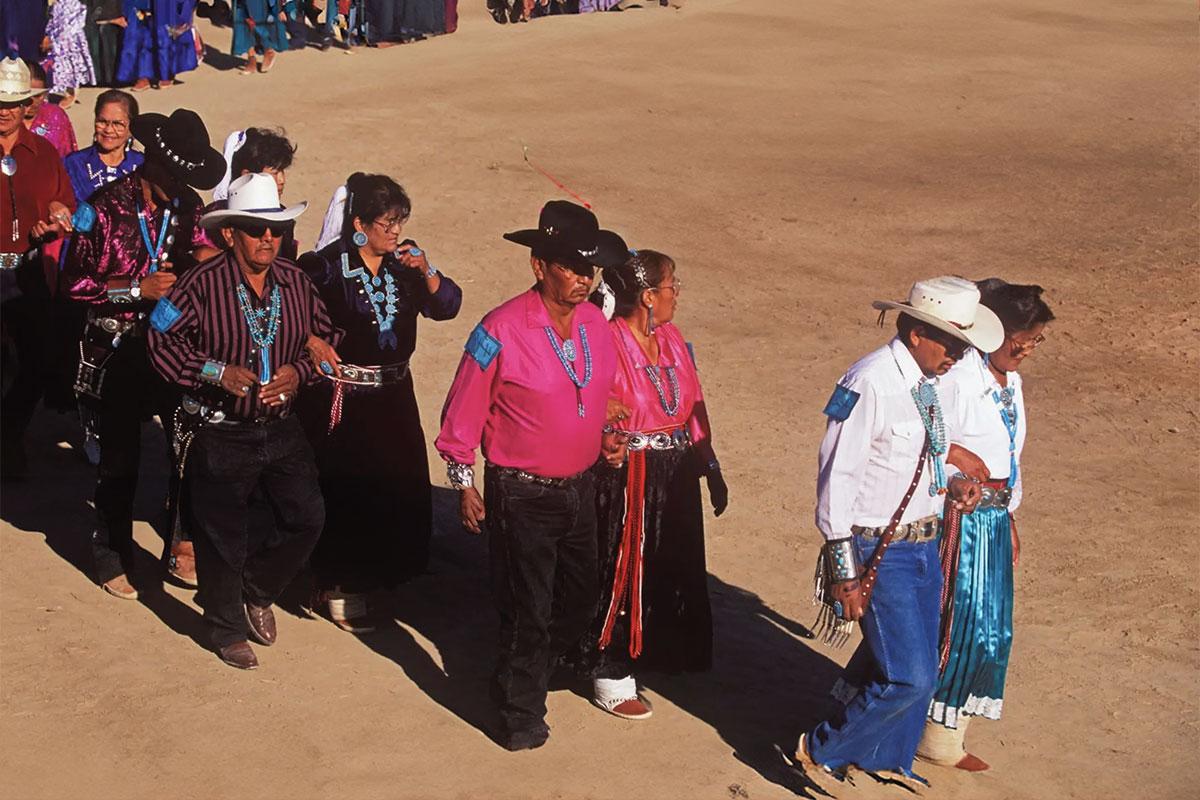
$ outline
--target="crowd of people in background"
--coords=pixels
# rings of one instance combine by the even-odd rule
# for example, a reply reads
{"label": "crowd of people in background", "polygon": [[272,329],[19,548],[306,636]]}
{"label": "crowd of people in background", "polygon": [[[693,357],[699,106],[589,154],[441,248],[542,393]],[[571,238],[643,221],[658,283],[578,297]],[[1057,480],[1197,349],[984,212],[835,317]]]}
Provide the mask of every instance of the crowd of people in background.
{"label": "crowd of people in background", "polygon": [[[315,47],[323,51],[335,47],[348,54],[360,46],[384,48],[454,32],[458,25],[458,0],[13,0],[0,7],[0,57],[20,58],[39,70],[50,96],[65,108],[73,104],[78,87],[122,87],[135,92],[167,88],[205,60],[208,51],[194,20],[204,16],[215,26],[232,28],[231,55],[243,61],[238,75],[269,73],[280,53]],[[496,22],[523,22],[542,16],[625,10],[629,0],[486,0]]]}

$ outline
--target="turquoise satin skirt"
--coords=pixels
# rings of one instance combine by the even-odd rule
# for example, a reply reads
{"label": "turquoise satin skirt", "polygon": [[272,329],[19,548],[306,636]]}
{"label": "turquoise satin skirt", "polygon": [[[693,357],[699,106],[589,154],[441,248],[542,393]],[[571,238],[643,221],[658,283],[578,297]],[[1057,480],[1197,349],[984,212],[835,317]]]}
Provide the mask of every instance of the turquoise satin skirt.
{"label": "turquoise satin skirt", "polygon": [[954,595],[949,657],[930,706],[929,719],[955,729],[960,715],[967,715],[998,719],[1001,715],[1003,692],[1013,636],[1013,579],[1011,522],[1006,509],[986,508],[962,517],[959,560]]}

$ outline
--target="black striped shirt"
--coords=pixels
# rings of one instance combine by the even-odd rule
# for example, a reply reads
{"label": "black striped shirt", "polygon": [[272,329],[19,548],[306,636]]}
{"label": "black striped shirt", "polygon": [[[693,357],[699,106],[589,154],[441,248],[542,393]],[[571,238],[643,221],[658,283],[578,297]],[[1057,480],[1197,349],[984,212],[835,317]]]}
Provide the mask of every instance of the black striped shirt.
{"label": "black striped shirt", "polygon": [[315,374],[304,347],[310,333],[337,346],[343,333],[332,325],[325,306],[309,278],[291,262],[278,258],[269,269],[262,298],[248,285],[232,254],[226,253],[215,257],[185,273],[155,308],[148,333],[149,356],[154,368],[165,378],[190,393],[221,399],[221,407],[236,420],[284,416],[294,399],[273,408],[260,403],[256,389],[246,398],[237,398],[201,379],[199,374],[206,361],[245,366],[257,375],[260,370],[260,355],[238,300],[237,287],[243,284],[254,308],[269,306],[273,286],[280,287],[281,307],[278,331],[270,350],[270,373],[273,378],[285,364],[297,369],[303,387]]}

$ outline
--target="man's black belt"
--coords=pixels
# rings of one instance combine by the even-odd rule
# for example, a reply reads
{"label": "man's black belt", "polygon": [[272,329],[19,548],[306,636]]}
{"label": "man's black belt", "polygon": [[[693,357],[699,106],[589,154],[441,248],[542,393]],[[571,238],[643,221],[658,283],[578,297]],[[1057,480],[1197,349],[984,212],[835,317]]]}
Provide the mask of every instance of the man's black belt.
{"label": "man's black belt", "polygon": [[562,477],[547,477],[534,474],[520,469],[500,466],[488,462],[487,468],[499,476],[514,478],[522,482],[554,487],[562,487],[570,484],[587,474],[587,470],[570,476]]}

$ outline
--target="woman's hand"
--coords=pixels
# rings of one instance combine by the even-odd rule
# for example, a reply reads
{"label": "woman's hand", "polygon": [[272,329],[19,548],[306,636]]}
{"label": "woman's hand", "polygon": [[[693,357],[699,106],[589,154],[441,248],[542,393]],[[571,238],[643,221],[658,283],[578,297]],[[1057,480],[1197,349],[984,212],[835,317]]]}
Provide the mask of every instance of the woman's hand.
{"label": "woman's hand", "polygon": [[949,481],[948,492],[954,507],[964,514],[971,514],[982,497],[980,484],[962,475],[957,475]]}
{"label": "woman's hand", "polygon": [[974,453],[956,444],[951,443],[947,455],[947,462],[957,467],[965,474],[977,481],[987,481],[990,477],[990,472],[982,459]]}
{"label": "woman's hand", "polygon": [[729,493],[727,485],[724,480],[719,466],[709,470],[706,475],[706,480],[715,517],[721,516],[728,506]]}
{"label": "woman's hand", "polygon": [[615,431],[603,434],[602,443],[602,453],[609,466],[615,469],[622,466],[627,456],[628,440],[626,436]]}
{"label": "woman's hand", "polygon": [[631,409],[616,399],[610,398],[607,402],[606,422],[611,425],[618,426],[631,416]]}
{"label": "woman's hand", "polygon": [[463,527],[473,534],[480,534],[482,530],[481,526],[486,516],[484,502],[477,489],[473,487],[468,487],[460,490],[460,517]]}
{"label": "woman's hand", "polygon": [[34,239],[53,239],[71,232],[73,229],[70,210],[63,204],[57,201],[51,201],[48,206],[48,219],[36,222],[31,229],[31,233]]}
{"label": "woman's hand", "polygon": [[400,245],[395,254],[397,261],[407,268],[418,270],[423,277],[429,269],[429,264],[425,252],[414,243],[410,242]]}
{"label": "woman's hand", "polygon": [[333,377],[341,376],[341,360],[333,346],[319,337],[310,334],[305,346],[306,351],[315,369],[322,375]]}
{"label": "woman's hand", "polygon": [[1012,553],[1012,563],[1014,568],[1018,566],[1020,554],[1020,542],[1016,520],[1010,512],[1009,516],[1010,522]]}

